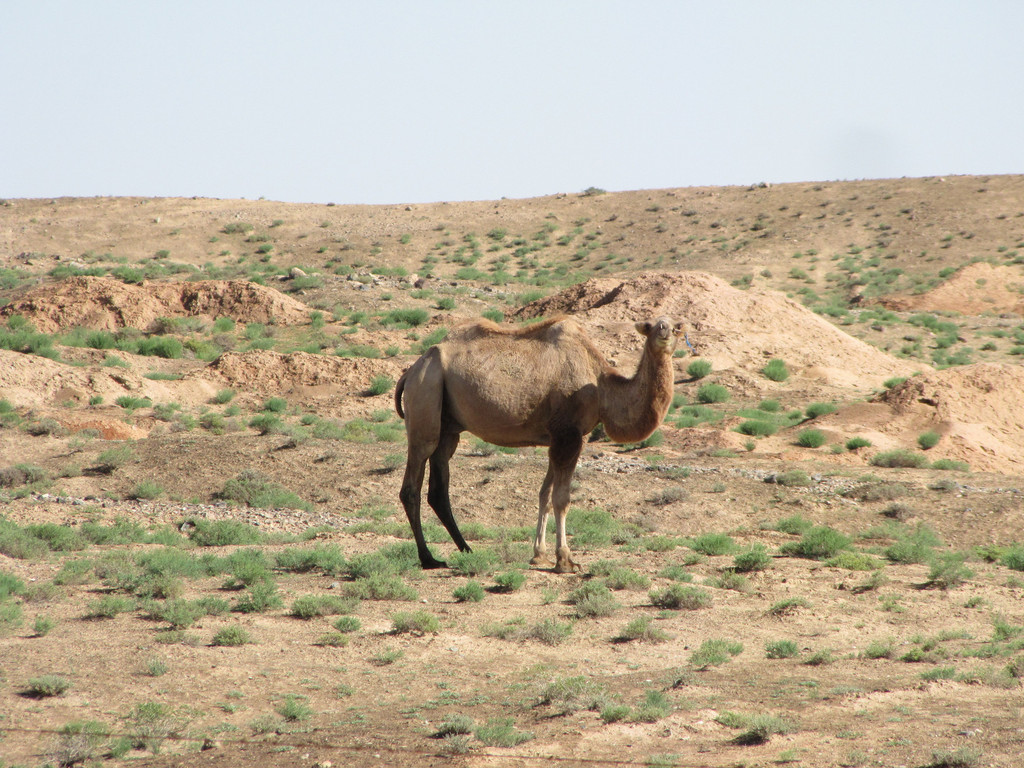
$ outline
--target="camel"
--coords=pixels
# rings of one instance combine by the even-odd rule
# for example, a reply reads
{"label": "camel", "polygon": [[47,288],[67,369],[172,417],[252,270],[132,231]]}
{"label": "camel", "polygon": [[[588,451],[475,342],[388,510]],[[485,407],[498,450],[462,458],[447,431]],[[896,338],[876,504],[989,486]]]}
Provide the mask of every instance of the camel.
{"label": "camel", "polygon": [[548,446],[548,467],[541,488],[532,565],[550,566],[545,539],[549,508],[553,508],[556,524],[555,573],[578,571],[567,543],[565,524],[572,479],[585,437],[600,423],[611,440],[621,443],[644,441],[661,423],[673,398],[673,353],[685,328],[666,316],[634,325],[647,342],[633,378],[626,378],[607,362],[575,319],[559,316],[523,328],[480,320],[458,329],[449,338],[424,353],[400,378],[395,388],[395,411],[405,420],[408,439],[407,463],[400,494],[424,569],[443,567],[447,564],[432,557],[421,528],[420,501],[426,462],[430,463],[427,500],[461,552],[470,550],[454,519],[449,496],[449,462],[464,430],[500,447]]}

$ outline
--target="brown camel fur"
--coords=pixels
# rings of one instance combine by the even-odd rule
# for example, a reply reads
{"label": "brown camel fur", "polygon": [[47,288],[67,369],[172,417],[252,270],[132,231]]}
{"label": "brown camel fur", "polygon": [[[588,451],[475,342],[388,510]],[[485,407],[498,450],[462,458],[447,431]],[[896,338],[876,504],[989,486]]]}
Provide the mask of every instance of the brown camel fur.
{"label": "brown camel fur", "polygon": [[556,572],[576,571],[566,539],[565,518],[569,502],[569,489],[585,436],[600,422],[613,442],[635,442],[645,439],[661,424],[673,396],[673,354],[684,327],[666,317],[635,325],[647,341],[634,377],[624,377],[608,364],[577,322],[568,317],[557,317],[523,328],[500,326],[485,319],[463,327],[419,358],[400,378],[395,391],[396,411],[405,419],[408,438],[408,458],[400,496],[414,535],[423,568],[444,567],[444,563],[434,558],[425,543],[420,521],[420,499],[426,461],[431,462],[427,499],[461,551],[470,551],[458,528],[450,505],[448,464],[464,430],[499,446],[549,446],[549,464],[540,492],[533,564],[551,564],[544,553],[548,507],[553,506],[556,523]]}

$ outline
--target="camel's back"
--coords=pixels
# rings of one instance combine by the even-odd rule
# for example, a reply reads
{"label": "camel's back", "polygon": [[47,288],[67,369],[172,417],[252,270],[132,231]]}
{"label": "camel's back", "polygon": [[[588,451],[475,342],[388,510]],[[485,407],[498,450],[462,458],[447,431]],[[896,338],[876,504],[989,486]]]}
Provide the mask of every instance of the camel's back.
{"label": "camel's back", "polygon": [[582,376],[588,381],[600,371],[604,361],[579,324],[572,319],[561,315],[541,322],[521,327],[496,324],[485,319],[458,327],[439,345],[446,372],[481,381],[485,379],[497,381],[507,378],[510,384],[526,379],[551,381]]}
{"label": "camel's back", "polygon": [[595,396],[598,376],[606,364],[577,322],[569,318],[558,317],[523,328],[503,326],[483,321],[459,328],[439,346],[443,366],[447,401],[457,419],[467,428],[480,434],[473,426],[485,421],[498,429],[510,429],[530,421],[543,420],[549,409],[562,402]]}

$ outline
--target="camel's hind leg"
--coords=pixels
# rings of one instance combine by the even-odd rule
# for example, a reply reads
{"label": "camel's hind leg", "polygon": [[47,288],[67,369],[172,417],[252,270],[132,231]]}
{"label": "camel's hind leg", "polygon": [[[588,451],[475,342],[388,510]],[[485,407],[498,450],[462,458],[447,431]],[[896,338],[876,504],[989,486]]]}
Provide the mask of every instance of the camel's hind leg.
{"label": "camel's hind leg", "polygon": [[428,488],[428,502],[461,551],[471,551],[459,529],[452,510],[449,495],[449,460],[454,453],[460,438],[458,432],[444,432],[437,447],[430,457],[430,470]]}
{"label": "camel's hind leg", "polygon": [[443,389],[443,374],[439,358],[435,348],[416,361],[406,374],[403,397],[408,443],[407,462],[400,495],[416,544],[421,565],[424,569],[444,567],[445,563],[434,558],[426,544],[421,525],[421,495],[426,463],[435,452],[441,440],[441,432]]}

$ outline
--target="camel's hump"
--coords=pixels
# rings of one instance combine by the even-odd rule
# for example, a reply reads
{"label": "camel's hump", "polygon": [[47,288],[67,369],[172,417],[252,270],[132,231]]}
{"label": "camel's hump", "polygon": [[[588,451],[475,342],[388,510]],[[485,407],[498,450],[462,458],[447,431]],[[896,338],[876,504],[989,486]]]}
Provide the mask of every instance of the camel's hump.
{"label": "camel's hump", "polygon": [[488,338],[509,338],[538,339],[549,337],[553,331],[558,334],[577,331],[581,331],[579,324],[570,317],[563,315],[558,315],[542,321],[524,326],[516,326],[496,323],[486,319],[481,319],[459,326],[453,331],[448,340],[455,342],[465,342]]}

